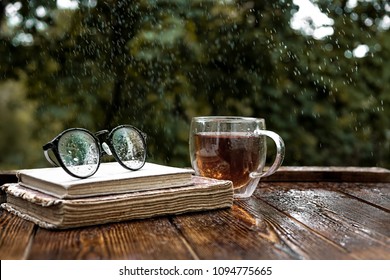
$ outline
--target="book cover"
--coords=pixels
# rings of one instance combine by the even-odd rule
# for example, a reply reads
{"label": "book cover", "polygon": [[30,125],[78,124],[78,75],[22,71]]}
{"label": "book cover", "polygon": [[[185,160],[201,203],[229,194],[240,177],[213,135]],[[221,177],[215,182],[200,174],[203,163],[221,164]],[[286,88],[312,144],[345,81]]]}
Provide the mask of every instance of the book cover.
{"label": "book cover", "polygon": [[124,221],[134,219],[142,219],[165,215],[175,215],[183,213],[227,208],[233,206],[233,187],[230,181],[217,180],[202,177],[192,176],[190,185],[172,188],[149,190],[126,193],[74,199],[60,199],[38,191],[24,187],[17,183],[6,184],[1,187],[7,194],[6,202],[1,205],[2,208],[41,227],[52,229],[62,229]]}
{"label": "book cover", "polygon": [[115,161],[110,163],[102,163],[98,171],[91,177],[84,179],[75,178],[66,173],[61,167],[28,169],[20,170],[16,173],[20,185],[48,194],[57,198],[66,199],[86,197],[109,194],[116,194],[147,190],[168,188],[187,185],[191,184],[191,178],[193,170],[162,165],[151,163],[146,163],[142,169],[135,171],[128,170],[122,167]]}

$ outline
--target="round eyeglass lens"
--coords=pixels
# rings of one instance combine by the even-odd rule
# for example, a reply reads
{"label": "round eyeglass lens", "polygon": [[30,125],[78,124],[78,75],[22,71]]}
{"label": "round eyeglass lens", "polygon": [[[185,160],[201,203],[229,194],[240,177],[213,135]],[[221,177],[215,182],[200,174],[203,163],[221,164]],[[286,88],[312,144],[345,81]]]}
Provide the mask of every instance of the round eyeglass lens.
{"label": "round eyeglass lens", "polygon": [[58,147],[58,151],[61,159],[63,163],[70,172],[75,175],[81,177],[87,177],[93,175],[96,171],[99,165],[100,157],[99,149],[98,145],[93,136],[86,132],[81,130],[73,130],[65,133],[59,140]]}
{"label": "round eyeglass lens", "polygon": [[120,161],[128,168],[134,170],[140,169],[144,165],[146,157],[146,149],[144,140],[141,134],[136,130],[130,127],[123,127],[114,131],[112,137],[112,145],[117,156]]}

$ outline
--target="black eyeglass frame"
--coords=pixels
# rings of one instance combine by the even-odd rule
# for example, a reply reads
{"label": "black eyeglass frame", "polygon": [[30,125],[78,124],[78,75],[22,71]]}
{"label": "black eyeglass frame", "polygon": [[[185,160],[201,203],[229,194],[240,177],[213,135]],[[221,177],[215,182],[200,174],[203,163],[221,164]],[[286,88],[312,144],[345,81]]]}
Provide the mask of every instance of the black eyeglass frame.
{"label": "black eyeglass frame", "polygon": [[[123,167],[127,169],[132,171],[136,171],[140,169],[145,165],[147,152],[147,147],[146,143],[147,135],[143,132],[137,128],[131,125],[121,125],[112,129],[111,131],[107,130],[102,130],[95,133],[94,134],[88,130],[83,128],[70,128],[63,131],[59,134],[52,140],[44,145],[42,146],[46,159],[54,166],[58,166],[58,164],[70,175],[77,178],[84,179],[92,176],[96,173],[100,166],[101,158],[107,153],[102,146],[105,142],[107,144],[113,156],[118,163]],[[82,176],[72,173],[63,162],[59,153],[58,148],[58,144],[62,136],[71,131],[81,131],[88,134],[94,139],[97,146],[99,150],[99,155],[97,165],[97,167],[94,172],[86,176]],[[114,132],[122,128],[128,128],[132,129],[138,133],[144,147],[144,152],[143,156],[142,163],[139,168],[131,168],[125,165],[120,159],[115,150],[113,143],[112,137]],[[52,151],[57,161],[57,162],[53,160],[49,153],[50,149]],[[108,134],[103,141],[99,141],[101,137],[106,134]]]}

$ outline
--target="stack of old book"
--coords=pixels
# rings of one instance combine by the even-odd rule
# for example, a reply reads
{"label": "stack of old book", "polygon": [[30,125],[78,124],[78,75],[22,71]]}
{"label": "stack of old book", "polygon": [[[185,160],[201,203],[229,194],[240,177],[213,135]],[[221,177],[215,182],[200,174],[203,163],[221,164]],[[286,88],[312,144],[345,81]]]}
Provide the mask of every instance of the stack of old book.
{"label": "stack of old book", "polygon": [[20,170],[16,174],[18,179],[16,183],[7,183],[0,187],[3,192],[1,207],[10,212],[45,228],[61,229],[101,224],[136,219],[140,219],[172,214],[218,209],[231,207],[233,203],[233,189],[231,181],[217,180],[195,176],[192,175],[193,170],[150,163],[146,163],[144,167],[137,171],[130,171],[120,167],[118,163],[102,163],[97,173],[92,177],[85,179],[77,179],[70,176],[60,168],[44,168]]}

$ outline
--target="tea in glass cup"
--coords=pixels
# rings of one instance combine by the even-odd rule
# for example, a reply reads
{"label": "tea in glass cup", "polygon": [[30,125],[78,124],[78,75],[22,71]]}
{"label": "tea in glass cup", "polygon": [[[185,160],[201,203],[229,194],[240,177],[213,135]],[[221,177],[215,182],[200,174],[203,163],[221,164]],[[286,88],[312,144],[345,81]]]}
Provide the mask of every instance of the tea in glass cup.
{"label": "tea in glass cup", "polygon": [[[276,133],[265,129],[265,120],[257,118],[209,116],[207,117],[196,117],[192,119],[189,140],[191,164],[197,175],[207,177],[232,181],[233,185],[235,198],[246,198],[252,195],[261,177],[271,176],[281,165],[284,158],[284,151],[285,149],[283,139]],[[276,143],[276,156],[274,162],[268,170],[264,171],[266,159],[267,146],[266,137],[270,137]]]}

